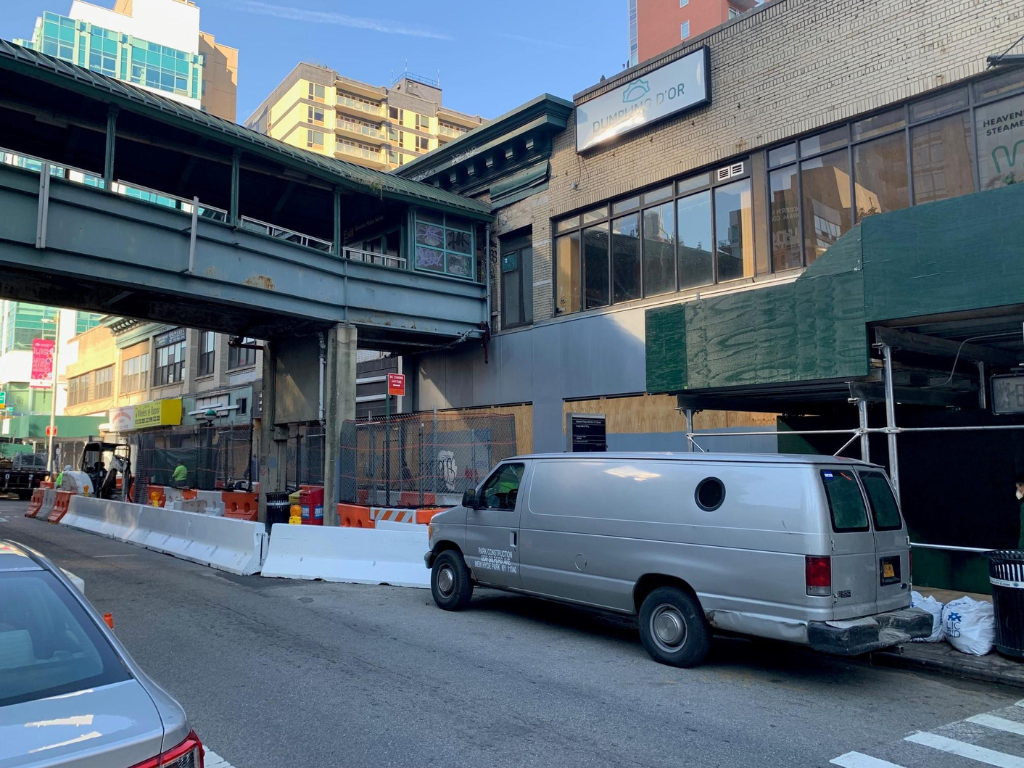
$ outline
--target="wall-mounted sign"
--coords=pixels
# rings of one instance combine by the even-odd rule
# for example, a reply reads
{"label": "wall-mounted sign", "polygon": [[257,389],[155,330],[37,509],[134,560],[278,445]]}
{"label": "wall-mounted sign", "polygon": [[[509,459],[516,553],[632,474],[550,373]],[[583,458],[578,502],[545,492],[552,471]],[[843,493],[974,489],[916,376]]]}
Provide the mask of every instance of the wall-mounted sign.
{"label": "wall-mounted sign", "polygon": [[181,424],[182,414],[182,399],[174,398],[136,404],[134,408],[134,429],[140,429],[161,426],[176,426]]}
{"label": "wall-mounted sign", "polygon": [[1024,376],[1018,375],[992,376],[992,410],[994,414],[1000,415],[1024,413]]}
{"label": "wall-mounted sign", "polygon": [[34,339],[32,343],[31,375],[30,388],[51,388],[53,384],[53,368],[55,349],[55,344],[54,340]]}
{"label": "wall-mounted sign", "polygon": [[710,53],[706,46],[683,57],[633,79],[614,89],[576,107],[576,137],[577,151],[581,152],[680,112],[705,105],[711,102]]}
{"label": "wall-mounted sign", "polygon": [[587,414],[567,413],[566,435],[568,452],[607,452],[606,429],[606,417],[602,414]]}
{"label": "wall-mounted sign", "polygon": [[112,432],[123,432],[135,430],[134,415],[134,406],[125,406],[111,409],[108,412],[108,421]]}
{"label": "wall-mounted sign", "polygon": [[176,328],[154,337],[153,344],[157,348],[186,341],[186,332],[185,328]]}

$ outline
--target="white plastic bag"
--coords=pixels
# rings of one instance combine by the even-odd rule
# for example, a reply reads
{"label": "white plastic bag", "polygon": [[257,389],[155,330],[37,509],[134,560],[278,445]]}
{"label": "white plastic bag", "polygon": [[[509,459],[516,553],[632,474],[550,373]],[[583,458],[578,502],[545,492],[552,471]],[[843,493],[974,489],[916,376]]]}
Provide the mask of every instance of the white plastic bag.
{"label": "white plastic bag", "polygon": [[994,611],[991,603],[976,601],[965,596],[946,604],[942,610],[942,626],[946,638],[953,647],[964,653],[981,656],[990,652],[994,644],[995,632]]}
{"label": "white plastic bag", "polygon": [[944,635],[942,616],[943,604],[931,596],[925,597],[913,590],[912,595],[912,607],[919,608],[931,614],[932,618],[932,627],[930,635],[924,638],[915,638],[912,642],[923,642],[934,643],[939,642],[943,639]]}

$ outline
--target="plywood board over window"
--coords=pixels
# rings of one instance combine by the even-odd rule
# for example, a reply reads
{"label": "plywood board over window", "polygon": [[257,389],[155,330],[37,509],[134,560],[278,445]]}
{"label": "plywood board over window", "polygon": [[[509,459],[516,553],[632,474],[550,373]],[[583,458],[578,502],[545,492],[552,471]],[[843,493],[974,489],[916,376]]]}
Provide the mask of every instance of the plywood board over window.
{"label": "plywood board over window", "polygon": [[[677,398],[671,395],[636,395],[630,396],[567,401],[563,401],[563,415],[569,413],[588,413],[603,414],[607,417],[606,428],[609,434],[660,433],[686,432],[685,414],[677,410]],[[726,411],[701,411],[694,418],[694,429],[699,430],[708,430],[741,427],[776,427],[776,414]]]}

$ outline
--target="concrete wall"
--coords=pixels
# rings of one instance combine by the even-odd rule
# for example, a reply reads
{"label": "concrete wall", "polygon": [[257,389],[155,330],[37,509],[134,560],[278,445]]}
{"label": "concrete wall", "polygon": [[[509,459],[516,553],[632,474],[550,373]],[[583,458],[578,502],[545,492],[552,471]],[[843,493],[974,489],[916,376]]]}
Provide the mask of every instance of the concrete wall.
{"label": "concrete wall", "polygon": [[122,3],[112,10],[79,0],[73,0],[69,17],[114,30],[145,40],[195,54],[199,52],[198,43],[200,10],[198,6],[178,0],[133,0],[129,3]]}

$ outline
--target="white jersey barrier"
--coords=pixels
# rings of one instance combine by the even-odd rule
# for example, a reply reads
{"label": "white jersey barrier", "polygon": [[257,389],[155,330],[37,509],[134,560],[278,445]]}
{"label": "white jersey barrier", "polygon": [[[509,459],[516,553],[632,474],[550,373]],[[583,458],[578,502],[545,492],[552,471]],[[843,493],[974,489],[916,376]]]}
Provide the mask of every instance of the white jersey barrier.
{"label": "white jersey barrier", "polygon": [[240,575],[251,575],[259,572],[267,550],[267,537],[264,524],[160,508],[79,496],[73,496],[70,502],[69,509],[62,522],[72,527],[89,531]]}
{"label": "white jersey barrier", "polygon": [[53,509],[56,499],[56,489],[45,489],[42,503],[39,510],[34,518],[45,522]]}
{"label": "white jersey barrier", "polygon": [[276,524],[272,532],[269,552],[262,571],[262,576],[368,584],[388,584],[393,586],[430,588],[430,572],[426,569],[423,558],[428,549],[427,526],[400,524],[402,529],[370,529],[347,527],[328,527]]}

